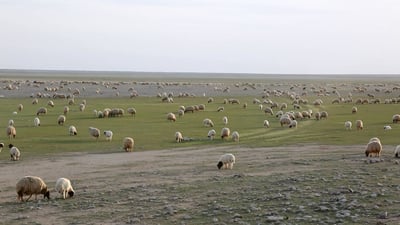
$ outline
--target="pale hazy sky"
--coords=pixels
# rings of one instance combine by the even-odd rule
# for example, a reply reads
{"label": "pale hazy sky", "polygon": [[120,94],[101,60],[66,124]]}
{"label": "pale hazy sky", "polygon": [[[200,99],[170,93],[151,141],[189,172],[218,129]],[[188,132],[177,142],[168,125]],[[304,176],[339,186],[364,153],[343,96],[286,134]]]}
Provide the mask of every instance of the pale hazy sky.
{"label": "pale hazy sky", "polygon": [[0,0],[0,69],[114,70],[123,71],[255,73],[288,73],[292,74],[305,73],[315,74],[326,73],[363,74],[400,74],[400,1],[396,0],[170,0]]}

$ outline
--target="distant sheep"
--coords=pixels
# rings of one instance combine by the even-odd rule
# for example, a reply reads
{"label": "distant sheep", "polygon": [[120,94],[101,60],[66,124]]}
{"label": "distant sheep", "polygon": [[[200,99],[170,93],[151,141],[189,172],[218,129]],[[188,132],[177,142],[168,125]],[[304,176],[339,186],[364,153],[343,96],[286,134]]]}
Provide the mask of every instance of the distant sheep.
{"label": "distant sheep", "polygon": [[395,148],[394,153],[396,158],[400,158],[400,145],[397,145]]}
{"label": "distant sheep", "polygon": [[16,128],[13,126],[8,126],[6,129],[6,134],[8,138],[9,136],[9,139],[17,137],[16,136]]}
{"label": "distant sheep", "polygon": [[16,147],[12,145],[14,144],[9,144],[9,146],[8,146],[10,150],[10,157],[12,161],[19,161],[21,154],[20,150]]}
{"label": "distant sheep", "polygon": [[64,125],[65,121],[66,121],[66,117],[63,115],[59,115],[58,119],[57,120],[58,125]]}
{"label": "distant sheep", "polygon": [[9,127],[10,126],[14,126],[15,124],[13,119],[10,119],[8,122]]}
{"label": "distant sheep", "polygon": [[224,107],[222,106],[221,106],[217,108],[217,112],[221,112],[224,111]]}
{"label": "distant sheep", "polygon": [[225,115],[222,119],[224,125],[226,126],[228,123],[228,119]]}
{"label": "distant sheep", "polygon": [[175,122],[176,121],[176,117],[174,113],[170,112],[172,113],[168,113],[167,116],[167,120]]}
{"label": "distant sheep", "polygon": [[203,126],[210,127],[214,127],[214,124],[212,120],[207,118],[203,120]]}
{"label": "distant sheep", "polygon": [[77,135],[77,130],[75,126],[71,125],[70,127],[69,125],[69,134],[70,136],[74,136]]}
{"label": "distant sheep", "polygon": [[20,113],[23,109],[23,104],[19,104],[17,108]]}
{"label": "distant sheep", "polygon": [[297,120],[292,120],[289,125],[288,127],[291,128],[297,128],[298,124]]}
{"label": "distant sheep", "polygon": [[69,197],[73,197],[75,192],[73,188],[69,179],[65,178],[58,178],[55,185],[55,190],[62,195],[63,199],[66,199],[68,194]]}
{"label": "distant sheep", "polygon": [[224,139],[230,136],[230,129],[226,127],[224,128],[222,128],[221,133],[221,139]]}
{"label": "distant sheep", "polygon": [[233,166],[235,162],[235,156],[233,154],[229,153],[222,155],[219,159],[217,165],[218,169],[233,169]]}
{"label": "distant sheep", "polygon": [[185,110],[179,109],[177,113],[178,113],[178,117],[180,117],[184,116],[185,112],[183,111]]}
{"label": "distant sheep", "polygon": [[392,127],[390,125],[386,125],[382,128],[385,130],[392,130]]}
{"label": "distant sheep", "polygon": [[181,132],[177,131],[175,134],[175,139],[177,143],[179,143],[183,141],[183,137]]}
{"label": "distant sheep", "polygon": [[38,104],[38,99],[36,98],[35,97],[32,101],[32,103],[33,105]]}
{"label": "distant sheep", "polygon": [[328,117],[328,112],[326,111],[322,111],[320,115],[320,119],[324,119],[323,118],[327,119]]}
{"label": "distant sheep", "polygon": [[127,113],[133,116],[134,118],[136,114],[136,109],[134,108],[128,108],[127,111]]}
{"label": "distant sheep", "polygon": [[366,156],[369,157],[369,156],[372,157],[373,153],[376,156],[380,157],[381,155],[382,149],[382,145],[379,139],[377,138],[373,138],[375,139],[371,139],[369,143],[367,144],[365,152]]}
{"label": "distant sheep", "polygon": [[265,114],[269,114],[273,115],[273,111],[271,107],[265,107],[264,112]]}
{"label": "distant sheep", "polygon": [[50,100],[51,101],[48,101],[47,105],[51,107],[54,107],[55,106],[54,102]]}
{"label": "distant sheep", "polygon": [[130,137],[125,137],[123,140],[123,149],[127,152],[129,152],[133,151],[134,147],[134,139]]}
{"label": "distant sheep", "polygon": [[352,114],[354,114],[358,112],[358,108],[355,106],[353,106],[352,109]]}
{"label": "distant sheep", "polygon": [[344,124],[346,130],[351,130],[352,126],[352,122],[350,121],[346,121]]}
{"label": "distant sheep", "polygon": [[4,146],[4,143],[0,143],[0,152],[1,152]]}
{"label": "distant sheep", "polygon": [[96,141],[99,137],[100,135],[100,130],[97,128],[93,127],[89,127],[89,132],[90,136],[94,137],[95,139],[96,137]]}
{"label": "distant sheep", "polygon": [[29,195],[29,196],[25,201],[27,201],[33,196],[31,195],[35,195],[35,200],[37,200],[37,195],[39,194],[43,194],[44,198],[50,199],[50,192],[47,187],[47,186],[43,180],[39,177],[33,176],[26,176],[19,180],[16,185],[16,191],[18,196],[18,200],[22,202],[25,200],[23,198],[24,195]]}
{"label": "distant sheep", "polygon": [[231,136],[233,141],[238,142],[239,142],[240,136],[238,132],[237,131],[233,131]]}
{"label": "distant sheep", "polygon": [[393,123],[398,123],[400,120],[400,114],[396,114],[394,115],[393,115],[392,119]]}
{"label": "distant sheep", "polygon": [[39,115],[43,115],[47,114],[47,108],[43,107],[40,107],[37,111],[36,115],[39,116]]}
{"label": "distant sheep", "polygon": [[107,141],[112,141],[113,133],[111,130],[105,130],[103,133]]}
{"label": "distant sheep", "polygon": [[67,115],[70,110],[68,106],[64,106],[63,110],[63,114],[66,115]]}
{"label": "distant sheep", "polygon": [[284,116],[281,116],[280,121],[281,127],[283,127],[283,125],[290,125],[292,121],[289,116],[286,115],[282,115]]}
{"label": "distant sheep", "polygon": [[315,115],[316,120],[320,120],[321,118],[321,113],[320,112],[316,112]]}
{"label": "distant sheep", "polygon": [[362,130],[364,126],[363,125],[363,121],[361,120],[356,120],[356,126],[357,130]]}
{"label": "distant sheep", "polygon": [[207,137],[211,140],[213,140],[216,134],[216,131],[213,129],[209,131],[207,135]]}
{"label": "distant sheep", "polygon": [[35,117],[34,120],[34,126],[36,127],[40,126],[41,123],[39,118],[37,117]]}
{"label": "distant sheep", "polygon": [[264,127],[269,128],[270,126],[270,124],[268,120],[264,120],[263,125]]}

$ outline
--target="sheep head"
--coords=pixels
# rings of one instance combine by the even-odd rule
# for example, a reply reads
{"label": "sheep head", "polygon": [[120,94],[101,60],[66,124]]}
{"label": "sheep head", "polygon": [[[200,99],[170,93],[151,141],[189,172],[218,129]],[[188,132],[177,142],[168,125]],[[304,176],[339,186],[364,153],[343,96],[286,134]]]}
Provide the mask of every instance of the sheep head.
{"label": "sheep head", "polygon": [[221,161],[219,161],[217,165],[218,169],[221,169],[222,165],[223,167],[223,162]]}
{"label": "sheep head", "polygon": [[44,189],[44,194],[43,192],[44,196],[44,200],[45,198],[50,199],[50,191],[48,189]]}
{"label": "sheep head", "polygon": [[74,191],[70,190],[72,191],[68,191],[68,193],[69,197],[73,197],[74,195]]}

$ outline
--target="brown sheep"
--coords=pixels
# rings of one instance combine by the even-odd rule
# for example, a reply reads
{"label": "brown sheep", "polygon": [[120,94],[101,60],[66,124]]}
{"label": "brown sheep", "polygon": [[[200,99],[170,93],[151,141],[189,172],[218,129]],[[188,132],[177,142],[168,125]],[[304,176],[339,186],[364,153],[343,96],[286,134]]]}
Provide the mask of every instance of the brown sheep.
{"label": "brown sheep", "polygon": [[368,157],[372,157],[373,153],[376,156],[380,157],[382,151],[382,147],[381,143],[378,138],[378,140],[371,141],[367,144],[365,152],[367,158]]}
{"label": "brown sheep", "polygon": [[123,149],[127,152],[129,152],[133,151],[134,147],[134,139],[130,137],[125,137],[123,140]]}
{"label": "brown sheep", "polygon": [[16,191],[18,195],[18,200],[19,200],[24,202],[23,195],[29,195],[29,196],[25,201],[27,201],[31,198],[34,193],[35,196],[35,200],[37,199],[37,195],[39,194],[43,194],[45,198],[50,199],[50,192],[47,187],[47,186],[43,180],[39,177],[33,176],[26,176],[19,180],[16,185]]}

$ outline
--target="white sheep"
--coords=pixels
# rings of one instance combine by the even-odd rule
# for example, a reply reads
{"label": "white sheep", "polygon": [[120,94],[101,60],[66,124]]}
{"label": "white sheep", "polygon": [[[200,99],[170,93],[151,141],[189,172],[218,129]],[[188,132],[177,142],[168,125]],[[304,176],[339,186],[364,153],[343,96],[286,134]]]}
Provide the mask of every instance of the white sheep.
{"label": "white sheep", "polygon": [[376,154],[374,155],[380,157],[382,150],[382,145],[379,139],[380,138],[371,138],[369,142],[366,147],[365,153],[367,157],[370,156],[372,156],[372,154]]}
{"label": "white sheep", "polygon": [[396,158],[400,158],[400,145],[397,145],[395,148],[394,153]]}
{"label": "white sheep", "polygon": [[89,127],[89,132],[90,136],[94,137],[95,139],[96,137],[96,141],[99,137],[100,135],[100,130],[97,128],[93,127]]}
{"label": "white sheep", "polygon": [[4,146],[4,143],[0,143],[0,152],[1,152]]}
{"label": "white sheep", "polygon": [[34,120],[34,126],[36,127],[40,126],[41,123],[39,118],[37,117],[35,117]]}
{"label": "white sheep", "polygon": [[70,110],[68,106],[64,106],[63,110],[63,114],[66,115],[67,115]]}
{"label": "white sheep", "polygon": [[203,125],[207,127],[214,127],[214,124],[212,120],[208,118],[207,118],[203,120]]}
{"label": "white sheep", "polygon": [[47,108],[43,107],[40,107],[37,111],[36,115],[39,116],[39,115],[43,115],[47,114]]}
{"label": "white sheep", "polygon": [[269,128],[270,126],[270,124],[268,120],[264,120],[263,125],[264,127]]}
{"label": "white sheep", "polygon": [[13,126],[8,126],[6,129],[6,134],[9,138],[9,139],[17,137],[16,136],[16,128]]}
{"label": "white sheep", "polygon": [[344,124],[346,130],[351,130],[352,126],[352,122],[350,121],[346,121]]}
{"label": "white sheep", "polygon": [[208,131],[207,137],[211,140],[213,140],[216,134],[216,131],[213,129],[212,129]]}
{"label": "white sheep", "polygon": [[392,119],[393,123],[398,123],[400,120],[400,114],[396,114],[392,116]]}
{"label": "white sheep", "polygon": [[75,192],[73,188],[69,179],[65,178],[58,178],[55,185],[55,190],[62,195],[63,199],[66,199],[68,194],[69,197],[73,197]]}
{"label": "white sheep", "polygon": [[75,126],[71,125],[72,126],[69,126],[68,132],[69,130],[69,135],[72,136],[77,135],[77,130]]}
{"label": "white sheep", "polygon": [[175,122],[176,120],[176,115],[175,114],[171,112],[172,113],[168,113],[167,116],[167,120]]}
{"label": "white sheep", "polygon": [[292,120],[289,125],[289,128],[297,128],[298,123],[297,120]]}
{"label": "white sheep", "polygon": [[23,104],[19,104],[18,107],[17,107],[19,112],[21,112],[23,109]]}
{"label": "white sheep", "polygon": [[66,117],[63,115],[59,115],[58,119],[57,120],[58,125],[64,125],[65,121],[66,121]]}
{"label": "white sheep", "polygon": [[181,132],[177,131],[175,134],[175,139],[177,143],[179,143],[183,141],[183,137]]}
{"label": "white sheep", "polygon": [[136,109],[131,107],[132,108],[128,108],[127,111],[127,113],[133,116],[134,118],[136,114]]}
{"label": "white sheep", "polygon": [[79,105],[79,109],[81,113],[82,112],[85,110],[86,105],[82,103]]}
{"label": "white sheep", "polygon": [[21,153],[19,149],[16,147],[12,145],[14,144],[9,144],[9,146],[8,146],[10,149],[10,156],[12,161],[18,161],[20,158]]}
{"label": "white sheep", "polygon": [[237,131],[233,131],[231,136],[233,141],[238,142],[239,142],[240,136],[238,132]]}
{"label": "white sheep", "polygon": [[390,125],[386,125],[382,128],[385,130],[392,130],[392,127]]}
{"label": "white sheep", "polygon": [[363,128],[363,121],[361,120],[356,120],[356,126],[357,130],[362,130]]}
{"label": "white sheep", "polygon": [[130,137],[125,137],[123,140],[123,149],[127,152],[129,152],[133,151],[134,147],[134,139]]}
{"label": "white sheep", "polygon": [[49,100],[47,104],[48,106],[53,107],[55,106],[53,105],[55,105],[53,101]]}
{"label": "white sheep", "polygon": [[102,133],[104,134],[107,141],[112,141],[113,133],[111,130],[106,130]]}
{"label": "white sheep", "polygon": [[9,127],[10,126],[14,126],[15,124],[13,119],[10,119],[8,122]]}
{"label": "white sheep", "polygon": [[224,139],[230,136],[230,129],[226,127],[224,128],[222,128],[221,133],[221,139]]}
{"label": "white sheep", "polygon": [[228,119],[225,115],[222,119],[224,125],[226,126],[228,123]]}
{"label": "white sheep", "polygon": [[235,162],[235,156],[233,154],[229,153],[222,155],[219,159],[217,165],[218,169],[233,169],[233,165]]}
{"label": "white sheep", "polygon": [[50,199],[50,192],[47,187],[47,186],[43,180],[39,177],[33,176],[25,176],[18,181],[16,185],[16,190],[18,197],[16,198],[22,202],[23,200],[24,202],[23,196],[25,195],[29,195],[29,197],[24,201],[28,201],[32,196],[33,195],[35,195],[35,200],[37,199],[37,195],[39,194],[43,194],[44,198]]}

